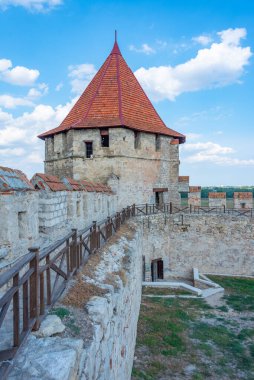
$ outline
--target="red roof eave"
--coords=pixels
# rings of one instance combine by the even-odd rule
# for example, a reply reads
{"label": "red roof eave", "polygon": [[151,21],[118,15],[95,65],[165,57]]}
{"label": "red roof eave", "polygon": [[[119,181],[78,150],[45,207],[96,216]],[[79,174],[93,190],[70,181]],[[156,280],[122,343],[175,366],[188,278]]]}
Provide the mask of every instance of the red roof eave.
{"label": "red roof eave", "polygon": [[[138,128],[134,128],[127,125],[109,125],[111,126],[105,125],[101,125],[103,126],[90,126],[86,127],[76,126],[68,128],[68,130],[73,129],[94,129],[98,128],[100,129],[112,127],[111,128],[121,127],[137,131],[140,131],[145,133],[149,133],[163,135],[175,138],[179,138],[179,142],[180,144],[185,143],[186,139],[186,136],[178,132],[173,130],[166,127],[169,131],[162,132],[158,132],[150,131],[146,129]],[[59,128],[56,128],[41,134],[37,136],[39,138],[43,140],[45,140],[46,137],[50,137],[56,134],[62,133],[67,131],[67,129],[56,130]]]}

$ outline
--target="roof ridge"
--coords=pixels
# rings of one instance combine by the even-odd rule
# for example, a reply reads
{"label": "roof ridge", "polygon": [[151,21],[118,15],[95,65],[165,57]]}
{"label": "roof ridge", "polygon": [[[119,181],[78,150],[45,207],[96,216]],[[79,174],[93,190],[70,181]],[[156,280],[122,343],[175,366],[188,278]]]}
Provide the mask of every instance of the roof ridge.
{"label": "roof ridge", "polygon": [[121,86],[120,79],[119,62],[119,58],[117,54],[116,56],[116,61],[117,71],[117,75],[118,93],[118,98],[119,110],[119,114],[120,120],[122,125],[124,125],[122,110],[122,97]]}
{"label": "roof ridge", "polygon": [[85,122],[85,121],[92,106],[93,102],[96,97],[102,82],[105,75],[112,59],[112,55],[110,55],[109,58],[108,62],[103,73],[102,74],[99,82],[95,92],[88,105],[87,110],[83,118],[81,118],[77,125],[81,123]]}

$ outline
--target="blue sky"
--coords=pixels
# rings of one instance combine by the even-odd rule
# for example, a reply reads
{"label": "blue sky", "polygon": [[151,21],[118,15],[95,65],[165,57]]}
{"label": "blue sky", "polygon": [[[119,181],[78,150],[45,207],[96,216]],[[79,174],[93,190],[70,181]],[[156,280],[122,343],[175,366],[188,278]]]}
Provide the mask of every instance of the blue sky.
{"label": "blue sky", "polygon": [[254,154],[253,150],[254,130],[253,102],[254,74],[253,66],[254,16],[254,2],[250,0],[194,0],[136,1],[12,0],[0,0],[0,165],[21,169],[31,177],[34,173],[43,171],[44,143],[36,137],[39,133],[58,126],[74,102],[104,61],[112,48],[114,37],[114,29],[118,29],[118,41],[122,54],[142,85],[166,124],[172,128],[187,135],[187,142],[180,148],[181,175],[190,175],[191,185],[254,185]]}

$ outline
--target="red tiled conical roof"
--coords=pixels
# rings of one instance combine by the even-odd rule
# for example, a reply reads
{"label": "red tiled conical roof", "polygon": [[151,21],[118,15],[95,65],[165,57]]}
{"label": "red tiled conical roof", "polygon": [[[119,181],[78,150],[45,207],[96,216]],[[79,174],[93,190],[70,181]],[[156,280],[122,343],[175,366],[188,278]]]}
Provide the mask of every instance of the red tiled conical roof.
{"label": "red tiled conical roof", "polygon": [[185,141],[185,136],[171,129],[167,128],[143,90],[132,71],[128,66],[121,54],[117,42],[115,42],[114,47],[104,63],[59,127],[46,132],[38,136],[42,139],[49,136],[71,129],[114,127],[123,126],[134,130],[171,136],[179,139],[180,144]]}

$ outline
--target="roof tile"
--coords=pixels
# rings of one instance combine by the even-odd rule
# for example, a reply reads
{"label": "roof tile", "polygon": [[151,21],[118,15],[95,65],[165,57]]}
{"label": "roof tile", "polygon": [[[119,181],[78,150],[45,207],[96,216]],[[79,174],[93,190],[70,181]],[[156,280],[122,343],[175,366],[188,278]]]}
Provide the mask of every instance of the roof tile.
{"label": "roof tile", "polygon": [[181,144],[185,141],[185,136],[171,129],[167,128],[150,101],[133,73],[123,58],[116,41],[110,54],[95,76],[85,90],[69,113],[63,121],[58,127],[39,135],[40,139],[71,129],[101,128],[106,127],[117,127],[121,126],[140,131],[165,135],[178,139]]}

